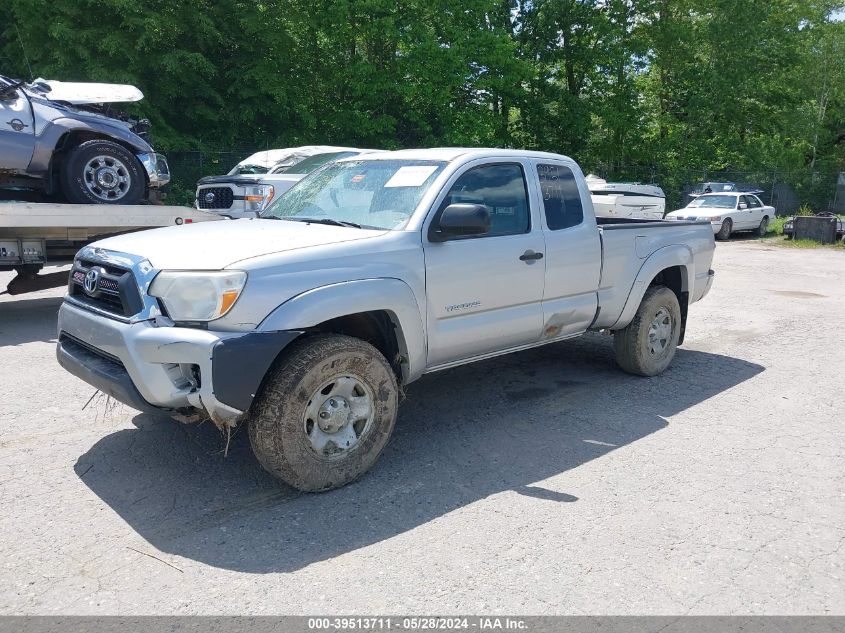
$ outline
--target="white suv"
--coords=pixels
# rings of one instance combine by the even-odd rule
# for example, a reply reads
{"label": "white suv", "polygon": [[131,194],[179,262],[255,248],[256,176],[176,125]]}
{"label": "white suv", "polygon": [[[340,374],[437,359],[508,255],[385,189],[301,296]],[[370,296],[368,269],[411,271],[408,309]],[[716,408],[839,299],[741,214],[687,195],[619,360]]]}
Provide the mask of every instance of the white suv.
{"label": "white suv", "polygon": [[195,204],[196,208],[217,213],[232,218],[253,217],[269,205],[272,200],[285,192],[307,174],[332,161],[374,151],[354,148],[325,146],[308,146],[294,149],[264,173],[260,173],[262,167],[249,164],[241,168],[241,163],[227,175],[206,177],[198,182]]}

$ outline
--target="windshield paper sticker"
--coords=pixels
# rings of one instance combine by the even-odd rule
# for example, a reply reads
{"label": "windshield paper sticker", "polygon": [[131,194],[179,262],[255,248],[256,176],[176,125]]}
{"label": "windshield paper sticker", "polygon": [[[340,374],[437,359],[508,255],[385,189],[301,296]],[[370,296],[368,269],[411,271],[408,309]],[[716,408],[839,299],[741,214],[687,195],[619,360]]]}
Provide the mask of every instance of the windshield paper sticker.
{"label": "windshield paper sticker", "polygon": [[437,168],[437,166],[423,166],[406,166],[399,168],[395,174],[385,183],[384,187],[420,187]]}

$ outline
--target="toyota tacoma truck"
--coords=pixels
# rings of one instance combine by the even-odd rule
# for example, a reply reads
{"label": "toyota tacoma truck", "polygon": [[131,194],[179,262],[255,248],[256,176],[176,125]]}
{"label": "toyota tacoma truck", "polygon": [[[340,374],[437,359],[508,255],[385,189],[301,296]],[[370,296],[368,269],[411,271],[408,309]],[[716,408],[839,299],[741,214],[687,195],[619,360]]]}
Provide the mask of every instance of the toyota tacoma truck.
{"label": "toyota tacoma truck", "polygon": [[74,83],[37,79],[30,84],[0,75],[0,189],[30,189],[74,203],[134,205],[143,202],[158,202],[160,189],[170,181],[167,159],[154,151],[147,138],[151,123],[146,119],[134,119],[113,109],[109,104],[143,100],[143,94],[135,86],[97,83]]}
{"label": "toyota tacoma truck", "polygon": [[303,491],[320,491],[344,485],[370,469],[387,443],[394,428],[401,387],[430,372],[575,337],[591,329],[613,332],[618,366],[635,375],[654,376],[666,369],[684,338],[689,305],[707,295],[713,280],[714,235],[708,223],[596,219],[584,175],[573,160],[557,154],[513,150],[452,148],[375,153],[339,160],[309,174],[256,218],[152,230],[108,238],[85,247],[76,256],[59,316],[57,352],[59,364],[103,393],[142,412],[169,414],[182,421],[207,419],[224,428],[246,421],[256,459],[274,476]]}

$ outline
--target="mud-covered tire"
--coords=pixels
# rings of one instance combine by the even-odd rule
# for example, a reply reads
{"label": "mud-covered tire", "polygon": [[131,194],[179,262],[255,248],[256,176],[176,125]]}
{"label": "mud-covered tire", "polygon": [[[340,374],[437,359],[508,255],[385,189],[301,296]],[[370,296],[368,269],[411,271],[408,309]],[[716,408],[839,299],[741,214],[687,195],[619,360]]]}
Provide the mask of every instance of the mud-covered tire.
{"label": "mud-covered tire", "polygon": [[146,190],[146,179],[144,169],[140,162],[131,152],[121,145],[109,140],[96,139],[82,143],[70,150],[63,163],[61,173],[62,192],[69,202],[80,204],[118,204],[131,205],[140,203]]}
{"label": "mud-covered tire", "polygon": [[[674,358],[680,334],[681,324],[681,311],[677,297],[672,290],[661,286],[653,286],[648,288],[633,319],[629,325],[614,333],[614,342],[617,364],[626,372],[642,376],[655,376],[663,372]],[[665,340],[661,333],[666,333],[665,346],[655,344],[655,340],[660,341]],[[667,333],[664,317],[669,319],[669,328]],[[659,321],[660,327],[655,328]]]}
{"label": "mud-covered tire", "polygon": [[761,222],[756,231],[756,234],[760,237],[765,237],[768,231],[769,217],[764,217]]}
{"label": "mud-covered tire", "polygon": [[[342,335],[328,334],[307,337],[294,343],[281,361],[271,371],[250,412],[248,420],[250,442],[256,458],[267,471],[292,487],[309,492],[325,491],[350,483],[372,467],[387,444],[394,428],[398,406],[398,388],[395,374],[385,358],[375,347],[359,339]],[[326,392],[326,385],[335,385],[335,381],[353,381],[361,394],[348,399],[370,397],[372,413],[351,448],[342,450],[332,440],[322,454],[315,447],[313,438],[308,435],[315,432],[314,403],[331,395],[332,389]],[[322,440],[333,435],[320,432]],[[329,415],[329,423],[336,419]]]}
{"label": "mud-covered tire", "polygon": [[715,238],[721,241],[728,240],[731,234],[732,230],[732,221],[730,218],[726,218],[722,223],[720,230],[715,234]]}

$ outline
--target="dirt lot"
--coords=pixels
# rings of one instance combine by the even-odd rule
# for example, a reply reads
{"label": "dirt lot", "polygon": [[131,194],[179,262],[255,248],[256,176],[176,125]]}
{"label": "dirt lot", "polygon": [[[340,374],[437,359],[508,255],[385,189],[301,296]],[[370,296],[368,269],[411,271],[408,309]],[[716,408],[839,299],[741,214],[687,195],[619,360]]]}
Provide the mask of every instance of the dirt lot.
{"label": "dirt lot", "polygon": [[61,289],[0,303],[0,614],[384,613],[793,614],[845,613],[845,467],[845,251],[775,249],[748,240],[718,245],[714,291],[691,309],[687,342],[666,375],[651,380],[627,376],[614,368],[610,338],[596,335],[426,377],[409,388],[393,441],[373,472],[354,485],[324,495],[301,495],[278,485],[254,462],[245,433],[237,434],[226,459],[220,434],[210,425],[192,427],[120,408],[84,407],[93,390],[59,368],[54,359],[55,320]]}

